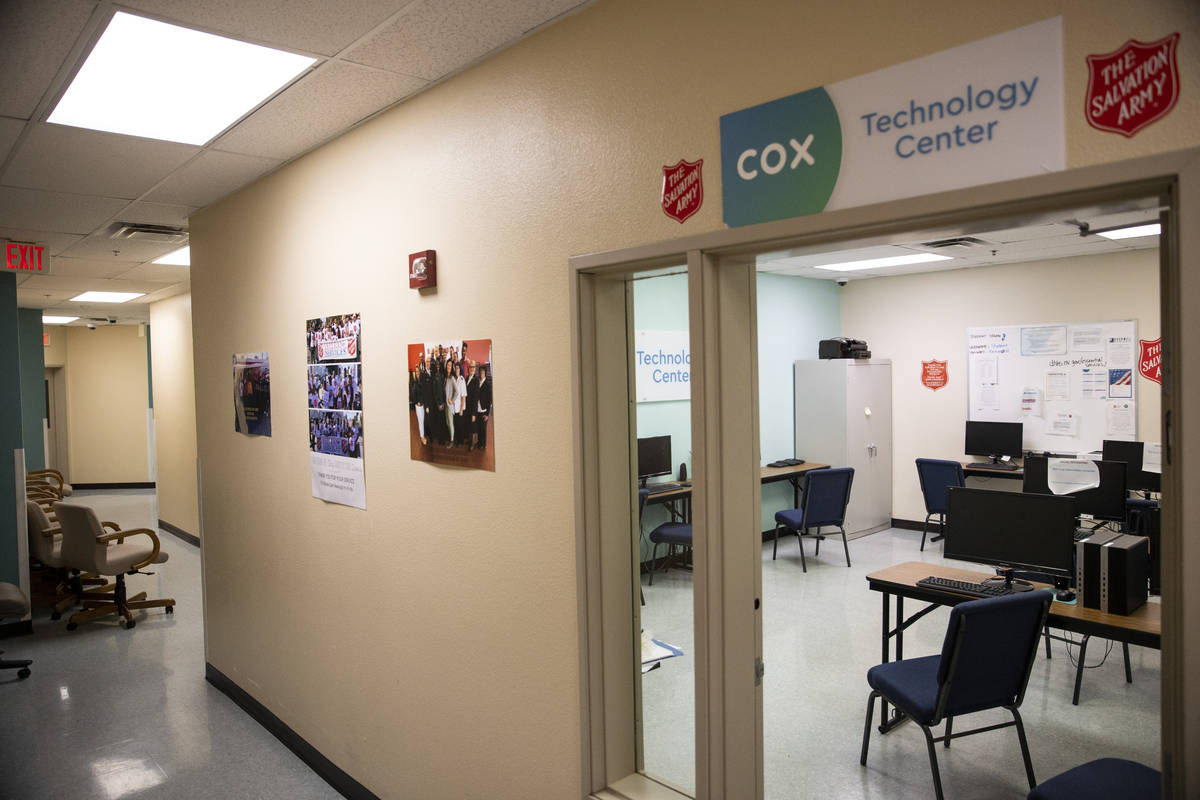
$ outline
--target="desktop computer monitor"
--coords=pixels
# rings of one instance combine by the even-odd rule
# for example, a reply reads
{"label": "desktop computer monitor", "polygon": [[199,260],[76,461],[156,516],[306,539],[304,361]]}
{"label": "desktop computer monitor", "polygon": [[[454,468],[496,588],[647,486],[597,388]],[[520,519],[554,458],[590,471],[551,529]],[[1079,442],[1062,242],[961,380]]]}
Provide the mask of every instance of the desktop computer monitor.
{"label": "desktop computer monitor", "polygon": [[1019,422],[995,422],[968,420],[965,425],[965,451],[966,455],[987,456],[996,461],[1000,456],[1021,457],[1022,451],[1023,424]]}
{"label": "desktop computer monitor", "polygon": [[1137,491],[1150,492],[1161,492],[1161,474],[1143,471],[1144,443],[1139,441],[1129,441],[1103,440],[1102,460],[1123,462],[1127,464],[1126,476],[1128,489]]}
{"label": "desktop computer monitor", "polygon": [[672,474],[671,435],[638,438],[638,479],[643,482],[646,478]]}
{"label": "desktop computer monitor", "polygon": [[[1062,495],[1076,498],[1078,514],[1087,514],[1098,520],[1124,521],[1126,517],[1126,463],[1118,461],[1099,460],[1095,462],[1099,470],[1100,487]],[[1053,494],[1048,485],[1048,458],[1040,457],[1026,457],[1024,463],[1023,492],[1045,495]]]}
{"label": "desktop computer monitor", "polygon": [[1070,496],[1045,495],[956,487],[950,487],[948,497],[948,510],[944,544],[944,557],[1006,568],[1026,570],[1060,576],[1070,576],[1073,572],[1074,535],[1076,515],[1076,501]]}

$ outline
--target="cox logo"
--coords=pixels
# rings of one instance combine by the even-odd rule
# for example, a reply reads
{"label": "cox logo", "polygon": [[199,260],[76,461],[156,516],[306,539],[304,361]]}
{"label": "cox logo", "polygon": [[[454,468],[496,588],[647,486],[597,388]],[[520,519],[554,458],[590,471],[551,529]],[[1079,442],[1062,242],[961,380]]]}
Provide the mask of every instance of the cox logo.
{"label": "cox logo", "polygon": [[737,173],[742,180],[750,181],[756,178],[760,171],[768,175],[774,175],[782,171],[785,165],[792,170],[796,170],[802,162],[814,167],[816,161],[808,151],[814,140],[814,134],[810,133],[801,143],[795,138],[789,138],[788,147],[779,142],[773,142],[762,148],[761,153],[753,148],[744,150],[737,159]]}

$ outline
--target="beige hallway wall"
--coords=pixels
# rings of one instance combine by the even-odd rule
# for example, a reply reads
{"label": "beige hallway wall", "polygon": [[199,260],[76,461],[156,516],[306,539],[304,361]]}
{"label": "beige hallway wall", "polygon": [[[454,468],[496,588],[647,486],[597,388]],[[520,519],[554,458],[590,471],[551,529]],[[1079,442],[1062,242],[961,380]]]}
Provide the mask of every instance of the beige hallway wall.
{"label": "beige hallway wall", "polygon": [[[577,798],[581,763],[567,266],[567,257],[720,228],[719,115],[1063,13],[1068,166],[1091,164],[1199,144],[1200,96],[1185,93],[1172,115],[1131,140],[1094,131],[1082,119],[1085,55],[1114,49],[1131,36],[1149,40],[1183,29],[1181,68],[1197,73],[1197,25],[1181,4],[1167,0],[1136,5],[1042,0],[972,5],[936,0],[912,7],[857,0],[835,4],[606,0],[387,113],[191,218],[198,446],[203,480],[208,660],[369,789],[384,797]],[[405,345],[466,337],[494,340],[496,472],[465,471],[409,461]],[[367,510],[330,505],[310,497],[304,385],[304,321],[313,316],[362,312]],[[271,352],[273,438],[243,437],[233,432],[230,356],[261,349]],[[705,158],[705,205],[685,226],[668,219],[658,206],[663,164]],[[406,254],[430,248],[438,250],[438,289],[422,295],[406,288]]]}
{"label": "beige hallway wall", "polygon": [[183,294],[150,305],[151,331],[151,367],[154,378],[154,409],[158,510],[159,518],[195,536],[200,536],[196,466],[195,402],[192,333],[191,294]]}

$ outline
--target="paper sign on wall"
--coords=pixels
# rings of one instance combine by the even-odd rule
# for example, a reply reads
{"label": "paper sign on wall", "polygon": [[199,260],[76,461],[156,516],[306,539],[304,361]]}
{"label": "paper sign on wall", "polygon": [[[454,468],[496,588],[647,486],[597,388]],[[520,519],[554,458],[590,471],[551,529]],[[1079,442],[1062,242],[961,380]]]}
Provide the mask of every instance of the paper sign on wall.
{"label": "paper sign on wall", "polygon": [[1107,428],[1107,435],[1114,438],[1119,437],[1123,439],[1134,436],[1136,432],[1136,425],[1134,413],[1134,407],[1132,401],[1115,401],[1109,403],[1106,408]]}
{"label": "paper sign on wall", "polygon": [[1071,412],[1059,411],[1053,414],[1047,421],[1047,427],[1046,432],[1053,435],[1066,436],[1075,437],[1078,433],[1078,425],[1079,419],[1078,415]]}
{"label": "paper sign on wall", "polygon": [[360,315],[356,313],[307,320],[306,326],[308,368],[306,372],[311,488],[313,496],[327,501],[365,509],[364,443]]}
{"label": "paper sign on wall", "polygon": [[635,378],[637,402],[651,402],[690,399],[690,369],[691,359],[688,332],[643,330],[635,332]]}
{"label": "paper sign on wall", "polygon": [[1144,444],[1143,457],[1143,471],[1153,473],[1161,473],[1162,469],[1162,447],[1161,443],[1152,443],[1148,442]]}
{"label": "paper sign on wall", "polygon": [[1054,495],[1063,495],[1096,488],[1100,485],[1099,470],[1095,462],[1083,459],[1048,458],[1047,463],[1047,484]]}
{"label": "paper sign on wall", "polygon": [[1036,386],[1026,386],[1022,392],[1021,411],[1023,416],[1030,417],[1042,417],[1042,401],[1041,392]]}

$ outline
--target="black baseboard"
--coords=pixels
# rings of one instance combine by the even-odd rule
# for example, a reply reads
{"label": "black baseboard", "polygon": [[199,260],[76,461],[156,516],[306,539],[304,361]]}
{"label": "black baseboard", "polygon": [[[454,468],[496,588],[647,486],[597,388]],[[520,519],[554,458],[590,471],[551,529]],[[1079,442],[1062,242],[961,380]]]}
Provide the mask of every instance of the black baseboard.
{"label": "black baseboard", "polygon": [[33,633],[32,620],[24,620],[0,624],[0,639],[29,634]]}
{"label": "black baseboard", "polygon": [[206,680],[216,688],[226,695],[251,717],[265,728],[340,794],[350,800],[380,800],[377,796],[328,759],[252,696],[213,666],[206,662]]}
{"label": "black baseboard", "polygon": [[113,482],[111,483],[70,483],[74,490],[102,490],[125,489],[156,489],[156,482]]}
{"label": "black baseboard", "polygon": [[[893,518],[890,525],[895,528],[920,531],[924,529],[924,524],[918,521]],[[931,531],[937,533],[937,525],[935,521],[931,523]]]}
{"label": "black baseboard", "polygon": [[187,543],[196,547],[200,547],[200,538],[160,518],[158,521],[158,527]]}

